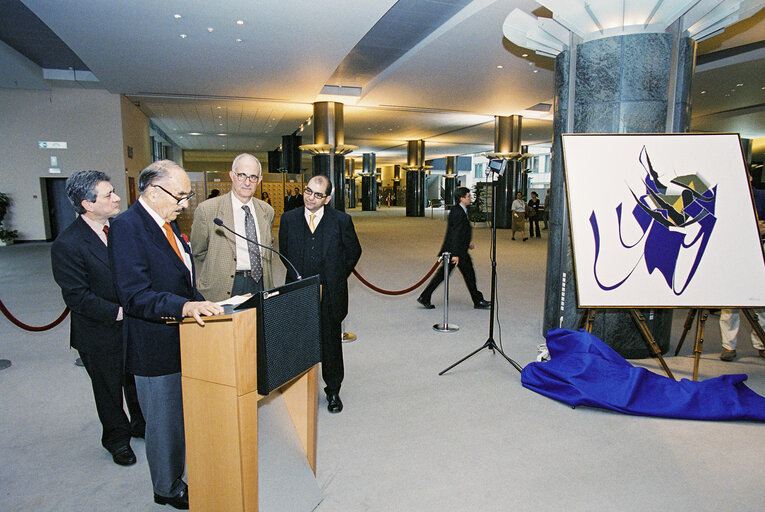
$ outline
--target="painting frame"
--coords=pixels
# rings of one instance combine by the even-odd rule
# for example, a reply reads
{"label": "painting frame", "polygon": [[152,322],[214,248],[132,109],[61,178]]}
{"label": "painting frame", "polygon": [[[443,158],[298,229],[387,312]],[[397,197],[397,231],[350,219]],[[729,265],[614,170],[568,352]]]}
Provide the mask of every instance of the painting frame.
{"label": "painting frame", "polygon": [[738,134],[563,134],[562,150],[578,304],[579,308],[668,308],[765,307],[765,255],[762,250],[751,186]]}

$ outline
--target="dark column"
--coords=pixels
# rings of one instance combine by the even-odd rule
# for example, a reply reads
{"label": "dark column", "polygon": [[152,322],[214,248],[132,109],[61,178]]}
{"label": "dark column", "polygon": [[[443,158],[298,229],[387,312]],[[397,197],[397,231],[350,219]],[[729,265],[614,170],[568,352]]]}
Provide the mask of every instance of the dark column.
{"label": "dark column", "polygon": [[274,149],[276,150],[268,151],[268,172],[279,172],[282,162],[282,152],[278,149]]}
{"label": "dark column", "polygon": [[301,172],[301,159],[302,159],[300,147],[302,143],[302,136],[296,135],[286,135],[282,137],[282,167],[287,169],[287,173],[296,174]]}
{"label": "dark column", "polygon": [[355,162],[352,158],[345,161],[346,177],[346,191],[347,197],[346,208],[356,208],[356,187],[355,166]]}
{"label": "dark column", "polygon": [[406,172],[406,216],[411,217],[424,217],[425,213],[424,200],[425,170],[410,170]]}
{"label": "dark column", "polygon": [[376,168],[376,155],[373,153],[364,153],[362,157],[362,162],[363,168],[361,189],[362,211],[377,211],[377,183],[375,174]]}
{"label": "dark column", "polygon": [[344,104],[336,102],[316,102],[313,106],[314,144],[301,146],[301,149],[312,152],[313,175],[323,174],[329,178],[333,186],[333,191],[330,205],[338,210],[345,211],[345,174],[344,155],[357,148],[344,144],[343,110]]}
{"label": "dark column", "polygon": [[454,195],[457,186],[456,179],[457,178],[456,171],[456,156],[447,156],[445,160],[444,191],[444,204],[447,209],[455,204]]}
{"label": "dark column", "polygon": [[425,145],[423,140],[409,140],[407,146],[407,169],[406,182],[407,186],[406,191],[406,216],[415,217],[423,217],[425,213]]}
{"label": "dark column", "polygon": [[[345,212],[345,159],[344,155],[323,153],[312,156],[312,175],[323,175],[328,177],[332,183],[333,187],[332,199],[329,204],[334,208]],[[330,164],[334,158],[334,165]]]}
{"label": "dark column", "polygon": [[[577,304],[561,147],[561,134],[566,132],[589,133],[658,133],[667,131],[684,132],[688,130],[690,119],[690,79],[695,58],[695,42],[687,37],[677,40],[676,68],[672,70],[673,34],[654,33],[608,37],[579,44],[560,53],[556,59],[552,159],[550,228],[549,233],[544,324],[544,332],[555,327],[576,328],[580,313]],[[628,312],[608,309],[598,311],[592,332],[626,357],[646,357],[649,353]],[[668,350],[672,315],[671,310],[643,310],[650,330],[663,351]],[[576,56],[572,65],[572,53]]]}
{"label": "dark column", "polygon": [[494,145],[494,153],[497,157],[512,158],[508,162],[505,172],[499,176],[495,186],[496,200],[496,228],[508,229],[512,227],[512,205],[516,192],[520,190],[521,166],[517,158],[521,150],[521,138],[522,116],[518,115],[511,116],[495,116]]}

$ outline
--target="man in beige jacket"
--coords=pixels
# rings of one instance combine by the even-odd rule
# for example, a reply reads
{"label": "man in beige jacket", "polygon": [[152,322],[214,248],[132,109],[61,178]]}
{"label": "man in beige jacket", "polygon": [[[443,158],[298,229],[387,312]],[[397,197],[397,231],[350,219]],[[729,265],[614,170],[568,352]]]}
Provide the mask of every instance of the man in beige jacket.
{"label": "man in beige jacket", "polygon": [[257,158],[245,153],[235,157],[230,174],[232,185],[231,192],[202,202],[195,211],[191,232],[191,247],[197,270],[197,289],[209,301],[222,301],[234,295],[256,292],[273,288],[271,265],[272,253],[235,235],[214,224],[214,219],[219,218],[224,224],[238,233],[269,247],[273,245],[272,229],[274,216],[274,209],[265,202],[253,197],[262,177],[262,167]]}

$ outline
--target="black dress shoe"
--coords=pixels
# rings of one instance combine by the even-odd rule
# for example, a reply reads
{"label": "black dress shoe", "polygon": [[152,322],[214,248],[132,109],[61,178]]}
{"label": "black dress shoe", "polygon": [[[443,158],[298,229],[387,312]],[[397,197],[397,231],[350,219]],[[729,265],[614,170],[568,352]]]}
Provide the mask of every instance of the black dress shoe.
{"label": "black dress shoe", "polygon": [[482,300],[474,304],[474,308],[477,309],[487,309],[491,307],[491,301]]}
{"label": "black dress shoe", "polygon": [[155,503],[162,505],[169,505],[177,509],[187,510],[189,509],[188,490],[184,489],[177,495],[173,497],[166,497],[154,494],[154,499]]}
{"label": "black dress shoe", "polygon": [[343,409],[343,404],[340,398],[338,393],[327,394],[328,406],[328,411],[331,413],[340,413]]}
{"label": "black dress shoe", "polygon": [[136,463],[136,457],[129,445],[125,445],[111,452],[113,460],[116,464],[124,466],[128,466],[132,465]]}
{"label": "black dress shoe", "polygon": [[427,309],[434,309],[435,307],[430,301],[429,299],[425,299],[425,298],[421,296],[417,298],[417,302],[424,306],[426,310]]}

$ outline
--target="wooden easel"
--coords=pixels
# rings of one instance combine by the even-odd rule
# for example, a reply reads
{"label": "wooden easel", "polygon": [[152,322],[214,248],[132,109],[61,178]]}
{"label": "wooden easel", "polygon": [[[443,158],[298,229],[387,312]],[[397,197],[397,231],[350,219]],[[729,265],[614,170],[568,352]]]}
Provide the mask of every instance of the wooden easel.
{"label": "wooden easel", "polygon": [[[693,351],[694,355],[693,380],[696,381],[698,377],[698,371],[700,359],[703,349],[703,343],[705,324],[708,317],[708,309],[700,308],[691,308],[688,313],[682,333],[675,352],[676,357],[679,353],[687,333],[692,326],[694,318],[698,315],[697,322],[696,337]],[[765,331],[758,321],[756,316],[750,308],[739,308],[748,321],[753,329],[761,340],[765,340]]]}
{"label": "wooden easel", "polygon": [[[658,360],[669,378],[675,380],[673,375],[662,356],[661,351],[646,323],[645,318],[641,311],[635,308],[627,308],[639,329],[645,343],[649,350]],[[579,329],[583,328],[588,332],[592,332],[596,309],[594,308],[586,308],[582,314],[579,324]]]}

